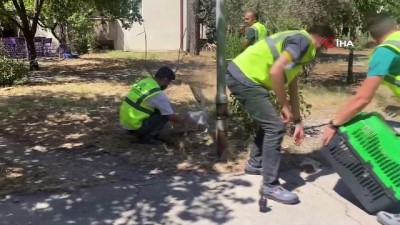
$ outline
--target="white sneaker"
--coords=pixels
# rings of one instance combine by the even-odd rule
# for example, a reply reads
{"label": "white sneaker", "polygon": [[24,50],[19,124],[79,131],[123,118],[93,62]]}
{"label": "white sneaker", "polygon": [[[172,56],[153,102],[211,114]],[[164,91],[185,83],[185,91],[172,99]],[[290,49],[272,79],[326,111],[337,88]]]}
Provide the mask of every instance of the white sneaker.
{"label": "white sneaker", "polygon": [[400,225],[400,214],[391,214],[386,212],[380,211],[382,212],[377,213],[377,218],[378,222],[382,224],[383,225]]}

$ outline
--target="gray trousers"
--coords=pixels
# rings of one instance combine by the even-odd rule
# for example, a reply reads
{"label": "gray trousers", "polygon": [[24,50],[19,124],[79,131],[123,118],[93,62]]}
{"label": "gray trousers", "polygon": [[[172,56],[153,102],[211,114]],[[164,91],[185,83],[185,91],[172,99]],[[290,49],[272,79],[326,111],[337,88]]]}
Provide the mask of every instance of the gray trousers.
{"label": "gray trousers", "polygon": [[269,91],[260,85],[252,84],[244,84],[235,78],[228,72],[226,75],[227,86],[236,99],[238,99],[242,104],[255,123],[258,124],[260,128],[257,132],[254,142],[257,147],[252,149],[250,155],[249,164],[254,167],[263,167],[263,185],[268,186],[279,185],[279,170],[281,158],[281,146],[285,132],[285,127],[283,122],[279,115],[270,101]]}

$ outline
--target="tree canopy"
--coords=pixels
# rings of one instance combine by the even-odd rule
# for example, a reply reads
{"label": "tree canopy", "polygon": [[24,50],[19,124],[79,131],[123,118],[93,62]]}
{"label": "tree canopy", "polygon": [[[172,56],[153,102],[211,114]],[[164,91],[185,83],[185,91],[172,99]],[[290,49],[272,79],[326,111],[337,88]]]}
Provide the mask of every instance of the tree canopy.
{"label": "tree canopy", "polygon": [[36,54],[33,39],[36,33],[39,24],[45,29],[51,30],[55,37],[62,42],[66,40],[68,26],[74,30],[77,28],[86,29],[87,33],[91,27],[90,20],[90,16],[97,15],[107,19],[117,19],[121,21],[123,27],[127,28],[131,26],[133,22],[140,21],[141,19],[138,6],[138,0],[0,0],[0,19],[9,21],[13,23],[22,30],[27,43],[29,53],[29,57],[31,61],[31,67],[36,67]]}

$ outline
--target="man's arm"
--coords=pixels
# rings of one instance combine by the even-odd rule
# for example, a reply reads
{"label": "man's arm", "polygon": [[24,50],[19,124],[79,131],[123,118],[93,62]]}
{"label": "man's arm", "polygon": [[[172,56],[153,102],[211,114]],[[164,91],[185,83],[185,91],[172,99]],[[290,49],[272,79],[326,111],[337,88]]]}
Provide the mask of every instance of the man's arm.
{"label": "man's arm", "polygon": [[[281,105],[283,106],[288,104],[286,97],[285,87],[284,86],[285,66],[289,63],[293,61],[299,61],[307,51],[310,43],[307,37],[303,35],[296,35],[291,37],[290,37],[285,41],[284,46],[284,52],[274,64],[271,69],[270,74],[271,72],[272,83],[273,89]],[[297,79],[292,82],[297,84]],[[298,96],[298,90],[296,94]]]}
{"label": "man's arm", "polygon": [[364,109],[372,100],[383,78],[383,76],[372,76],[366,78],[362,84],[358,89],[356,94],[352,97],[340,108],[333,121],[334,125],[342,125]]}
{"label": "man's arm", "polygon": [[249,45],[255,41],[256,31],[256,30],[250,27],[251,28],[248,28],[245,35],[245,39],[241,42],[242,46],[243,50],[247,48]]}
{"label": "man's arm", "polygon": [[293,116],[293,120],[295,121],[299,121],[301,120],[300,111],[299,93],[298,88],[298,77],[297,77],[290,83],[289,87],[290,105],[291,105]]}
{"label": "man's arm", "polygon": [[272,88],[278,100],[282,107],[286,107],[289,106],[287,99],[287,96],[285,88],[285,81],[284,76],[285,78],[285,72],[284,70],[285,66],[291,62],[290,56],[286,53],[282,54],[281,55],[278,59],[273,65],[270,71],[271,78],[272,84]]}
{"label": "man's arm", "polygon": [[174,113],[174,114],[167,115],[169,121],[172,121],[170,122],[178,124],[182,124],[186,121],[186,117]]}
{"label": "man's arm", "polygon": [[393,63],[397,56],[393,51],[384,47],[379,47],[371,58],[369,67],[366,79],[358,89],[356,94],[347,101],[340,109],[334,118],[334,125],[341,125],[349,120],[362,110],[371,102],[376,91],[385,75],[390,74],[390,70],[397,63]]}
{"label": "man's arm", "polygon": [[168,99],[166,95],[162,92],[149,99],[148,102],[148,104],[153,107],[157,108],[160,112],[161,115],[166,116],[167,116],[168,120],[172,122],[173,123],[178,123],[182,124],[187,119],[183,116],[179,115],[175,113],[174,112]]}

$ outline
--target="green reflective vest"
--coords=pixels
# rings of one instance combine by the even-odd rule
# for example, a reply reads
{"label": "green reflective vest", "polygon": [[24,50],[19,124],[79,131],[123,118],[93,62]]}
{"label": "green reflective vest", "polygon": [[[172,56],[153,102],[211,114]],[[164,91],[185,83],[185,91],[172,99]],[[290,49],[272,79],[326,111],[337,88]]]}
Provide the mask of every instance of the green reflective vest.
{"label": "green reflective vest", "polygon": [[256,30],[255,35],[255,39],[254,43],[258,42],[258,41],[262,40],[267,37],[267,30],[265,26],[259,22],[254,23],[251,27]]}
{"label": "green reflective vest", "polygon": [[[398,54],[400,58],[400,31],[397,31],[387,37],[384,42],[376,47],[374,51],[379,47],[387,47],[394,50],[394,51],[398,53]],[[390,88],[399,99],[400,97],[400,74],[387,74],[382,81],[382,83]]]}
{"label": "green reflective vest", "polygon": [[260,84],[268,89],[272,89],[272,82],[269,71],[274,63],[283,51],[284,40],[291,36],[302,34],[308,38],[310,42],[309,48],[302,58],[298,61],[294,61],[294,64],[289,68],[285,69],[286,81],[288,85],[298,76],[302,69],[304,64],[308,63],[314,59],[316,55],[316,48],[310,35],[304,30],[299,31],[288,31],[276,33],[253,45],[248,47],[245,51],[236,57],[232,62],[242,71],[244,75],[257,84]]}
{"label": "green reflective vest", "polygon": [[161,92],[160,86],[158,84],[152,77],[148,77],[137,82],[133,84],[132,88],[123,102],[120,107],[119,115],[120,123],[125,127],[130,129],[135,130],[139,129],[142,125],[143,120],[149,118],[151,114],[155,111],[155,107],[151,107],[147,104],[147,100],[152,97]]}

